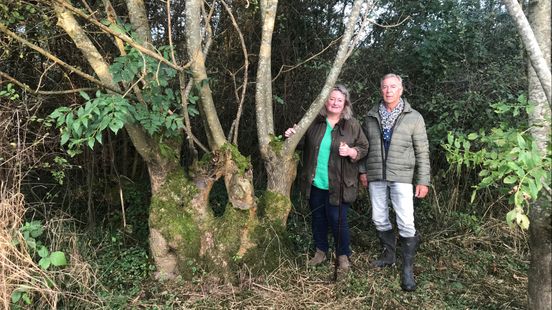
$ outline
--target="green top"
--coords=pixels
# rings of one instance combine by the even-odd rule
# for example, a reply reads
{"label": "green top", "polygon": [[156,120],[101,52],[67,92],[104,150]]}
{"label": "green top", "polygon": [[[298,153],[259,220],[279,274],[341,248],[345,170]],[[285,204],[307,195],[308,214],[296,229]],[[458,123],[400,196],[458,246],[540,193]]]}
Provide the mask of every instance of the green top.
{"label": "green top", "polygon": [[314,186],[320,189],[327,190],[329,189],[328,168],[330,154],[331,144],[331,134],[332,128],[326,119],[327,128],[324,135],[321,141],[319,148],[318,158],[313,183]]}

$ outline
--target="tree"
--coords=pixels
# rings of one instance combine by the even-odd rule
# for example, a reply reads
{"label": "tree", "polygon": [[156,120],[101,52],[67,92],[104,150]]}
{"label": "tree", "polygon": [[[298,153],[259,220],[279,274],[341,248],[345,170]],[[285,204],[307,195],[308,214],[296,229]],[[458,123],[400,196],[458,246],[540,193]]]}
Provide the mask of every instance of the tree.
{"label": "tree", "polygon": [[[284,142],[276,137],[274,127],[271,60],[272,54],[271,43],[275,25],[278,0],[264,0],[252,3],[248,9],[261,17],[261,35],[256,72],[255,95],[256,124],[260,151],[267,173],[266,190],[261,198],[255,196],[251,163],[237,148],[239,124],[247,83],[249,55],[233,11],[240,4],[223,1],[206,2],[195,0],[186,0],[184,8],[184,20],[179,20],[169,0],[164,7],[138,0],[125,0],[125,6],[105,0],[94,9],[74,6],[68,0],[41,0],[44,10],[53,9],[59,27],[86,61],[78,67],[24,37],[30,25],[19,28],[0,23],[0,30],[12,40],[32,49],[40,56],[101,89],[93,96],[81,91],[85,103],[75,108],[61,107],[50,115],[61,129],[61,142],[75,155],[81,147],[102,143],[102,132],[108,129],[116,133],[124,127],[137,151],[147,165],[152,193],[150,211],[150,246],[160,277],[171,277],[177,274],[190,278],[198,268],[209,272],[226,281],[233,278],[232,270],[243,263],[254,262],[259,267],[276,263],[279,246],[275,241],[284,230],[291,206],[289,195],[297,164],[294,154],[297,143],[317,114],[358,39],[354,37],[360,14],[368,12],[368,4],[361,0],[339,3],[349,15],[333,65],[327,73],[323,87],[299,123],[298,134]],[[224,131],[218,113],[216,100],[206,63],[208,53],[217,30],[216,25],[224,18],[231,19],[240,39],[244,57],[243,83],[236,91],[240,108],[227,136]],[[224,179],[229,202],[222,215],[216,215],[209,204],[209,194],[215,181]],[[189,117],[198,106],[207,143],[201,143],[197,131],[193,131]],[[163,28],[152,28],[148,21],[148,13],[164,11],[166,18]],[[180,166],[180,147],[184,140],[191,163],[187,174]],[[180,27],[184,23],[185,43],[173,44],[172,22]],[[34,89],[4,73],[2,75],[29,91]],[[125,25],[119,14],[126,12],[129,23]],[[160,36],[164,36],[169,43],[159,47]],[[198,148],[206,154],[200,160]]]}
{"label": "tree", "polygon": [[[510,14],[515,21],[526,48],[529,57],[528,66],[529,99],[535,106],[534,112],[530,114],[530,120],[533,137],[539,147],[541,154],[545,154],[550,142],[550,106],[552,102],[551,93],[550,49],[551,45],[551,22],[550,1],[535,0],[529,2],[529,22],[518,4],[515,0],[503,0]],[[552,259],[552,223],[550,201],[551,193],[544,191],[537,202],[531,205],[530,215],[529,242],[531,252],[530,269],[529,267],[528,301],[529,309],[550,309],[552,305],[552,279],[551,275]]]}

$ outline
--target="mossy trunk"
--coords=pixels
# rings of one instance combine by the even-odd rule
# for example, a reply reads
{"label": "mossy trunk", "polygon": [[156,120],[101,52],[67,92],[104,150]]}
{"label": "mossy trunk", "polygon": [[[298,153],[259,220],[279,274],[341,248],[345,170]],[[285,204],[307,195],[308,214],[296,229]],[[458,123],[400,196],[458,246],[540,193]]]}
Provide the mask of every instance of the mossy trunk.
{"label": "mossy trunk", "polygon": [[269,220],[285,226],[287,221],[288,216],[292,206],[290,198],[291,187],[296,177],[298,158],[294,155],[286,155],[279,152],[274,147],[268,151],[268,157],[265,161],[265,166],[267,173],[267,192],[265,193],[263,201],[265,214]]}
{"label": "mossy trunk", "polygon": [[552,305],[552,279],[551,275],[552,255],[552,227],[550,201],[545,198],[541,198],[538,204],[532,205],[530,213],[530,224],[529,243],[531,255],[530,264],[528,275],[530,280],[528,284],[528,308],[536,310],[545,309],[551,309]]}
{"label": "mossy trunk", "polygon": [[[280,221],[282,211],[272,217],[272,210],[279,210],[280,206],[285,205],[285,214],[289,213],[289,196],[267,194],[262,197],[264,216],[259,216],[252,181],[252,173],[249,165],[244,165],[243,158],[232,149],[226,149],[215,155],[192,173],[192,177],[188,177],[183,173],[183,169],[177,169],[167,176],[164,181],[152,195],[149,223],[150,229],[150,247],[157,266],[157,275],[161,278],[170,278],[180,275],[187,280],[199,275],[206,275],[222,282],[228,282],[236,279],[237,271],[243,264],[247,264],[249,269],[270,268],[277,266],[279,255],[273,255],[274,250],[283,249],[279,235],[285,232]],[[209,194],[214,183],[220,177],[224,178],[229,200],[223,215],[216,216],[209,204]]]}

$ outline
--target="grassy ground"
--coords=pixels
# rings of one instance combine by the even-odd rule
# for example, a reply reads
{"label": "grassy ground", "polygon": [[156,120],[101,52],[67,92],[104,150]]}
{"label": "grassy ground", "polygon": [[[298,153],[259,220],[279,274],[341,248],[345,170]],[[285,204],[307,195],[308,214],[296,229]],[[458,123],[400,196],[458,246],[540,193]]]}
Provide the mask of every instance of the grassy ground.
{"label": "grassy ground", "polygon": [[309,256],[308,243],[309,235],[308,223],[299,221],[293,223],[290,237],[296,240],[298,256],[291,258],[281,257],[281,265],[276,271],[262,275],[251,275],[245,265],[241,271],[239,283],[232,285],[222,285],[209,282],[209,275],[201,274],[191,283],[178,280],[162,283],[146,279],[134,291],[132,296],[122,296],[119,304],[107,302],[106,308],[170,309],[350,309],[526,309],[526,293],[528,260],[525,233],[508,227],[502,219],[487,218],[484,222],[462,215],[450,219],[451,223],[431,223],[432,218],[421,215],[419,229],[423,239],[416,260],[415,272],[418,286],[416,292],[403,292],[400,287],[400,265],[384,269],[372,269],[369,263],[380,253],[373,227],[368,224],[367,218],[352,211],[350,221],[352,226],[353,268],[349,274],[340,274],[337,283],[332,282],[333,264],[329,261],[315,268],[305,266]]}

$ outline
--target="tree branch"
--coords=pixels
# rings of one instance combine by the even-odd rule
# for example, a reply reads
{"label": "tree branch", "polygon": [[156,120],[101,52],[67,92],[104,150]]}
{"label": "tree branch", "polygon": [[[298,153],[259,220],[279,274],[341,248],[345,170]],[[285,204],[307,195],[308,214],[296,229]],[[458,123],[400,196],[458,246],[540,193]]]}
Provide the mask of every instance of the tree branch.
{"label": "tree branch", "polygon": [[5,33],[9,36],[20,42],[41,54],[51,60],[70,71],[75,73],[85,79],[101,87],[112,91],[120,94],[120,90],[116,86],[105,83],[84,72],[80,70],[75,67],[68,64],[57,57],[36,45],[19,36],[8,29],[4,24],[0,23],[0,31]]}
{"label": "tree branch", "polygon": [[0,71],[0,76],[13,83],[21,88],[25,91],[30,93],[44,95],[51,95],[70,94],[79,92],[84,91],[82,92],[98,90],[96,89],[98,88],[80,88],[67,90],[53,91],[45,91],[35,90],[28,85],[18,80],[4,72]]}
{"label": "tree branch", "polygon": [[189,63],[183,66],[180,66],[172,63],[171,61],[167,60],[161,55],[137,43],[131,38],[126,34],[117,32],[104,25],[95,19],[89,16],[81,11],[70,4],[62,0],[51,0],[61,5],[65,8],[88,21],[93,24],[99,28],[103,31],[116,37],[145,54],[169,66],[178,71],[181,71],[189,67],[191,65]]}
{"label": "tree branch", "polygon": [[[240,119],[242,114],[244,101],[247,88],[248,78],[248,68],[249,64],[248,57],[248,53],[245,41],[231,9],[228,5],[225,0],[221,0],[221,2],[225,8],[231,19],[233,25],[236,30],[239,37],[242,50],[244,57],[244,63],[243,67],[244,71],[241,96],[237,94],[237,89],[235,86],[235,95],[238,102],[238,108],[235,119],[232,123],[229,136],[233,135],[232,140],[233,144],[237,145],[238,141],[238,134]],[[234,75],[232,75],[234,83],[235,81]]]}
{"label": "tree branch", "polygon": [[538,77],[547,98],[550,107],[552,104],[552,80],[550,68],[547,64],[543,54],[536,39],[532,29],[527,19],[520,6],[516,0],[502,0],[516,25],[529,57],[531,63]]}
{"label": "tree branch", "polygon": [[268,158],[268,146],[270,142],[270,135],[274,133],[272,102],[271,65],[272,39],[274,29],[277,6],[277,0],[261,0],[262,33],[259,51],[256,81],[256,91],[255,95],[257,122],[257,129],[260,146],[260,152],[264,159]]}
{"label": "tree branch", "polygon": [[201,10],[202,0],[186,0],[186,21],[187,29],[186,34],[188,55],[191,61],[191,67],[194,80],[199,89],[201,99],[200,106],[203,113],[203,118],[210,146],[214,150],[219,148],[227,142],[219,120],[217,114],[207,76],[205,65],[205,55],[202,51],[201,44],[201,32],[202,28],[200,24]]}
{"label": "tree branch", "polygon": [[300,140],[318,114],[330,92],[331,88],[334,86],[341,71],[342,67],[350,53],[350,46],[354,32],[356,23],[359,17],[363,0],[355,0],[351,12],[342,41],[341,42],[335,59],[321,91],[315,100],[311,103],[310,107],[298,124],[296,131],[296,134],[285,140],[282,153],[292,154]]}

